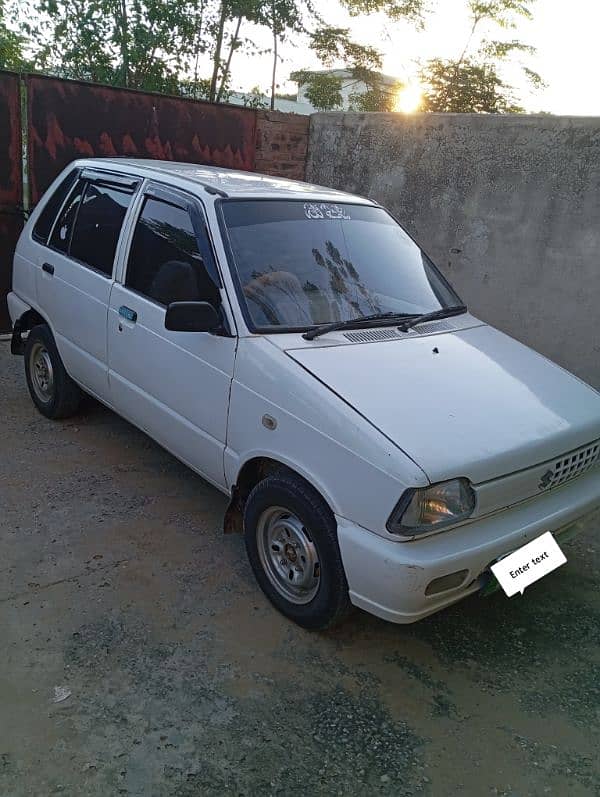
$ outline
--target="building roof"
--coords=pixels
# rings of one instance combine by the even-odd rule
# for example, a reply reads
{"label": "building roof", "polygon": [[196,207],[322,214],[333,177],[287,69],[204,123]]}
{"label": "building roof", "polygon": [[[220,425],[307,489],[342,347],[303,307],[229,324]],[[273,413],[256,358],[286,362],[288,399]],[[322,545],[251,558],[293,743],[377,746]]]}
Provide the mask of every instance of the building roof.
{"label": "building roof", "polygon": [[146,176],[155,178],[164,182],[165,176],[171,176],[187,182],[213,189],[217,192],[224,192],[227,196],[272,198],[279,197],[284,198],[303,197],[317,201],[335,202],[350,201],[372,204],[369,200],[357,197],[351,194],[304,182],[250,172],[180,162],[130,158],[96,158],[79,161],[83,165],[90,167],[109,167],[113,171],[129,173],[133,170]]}

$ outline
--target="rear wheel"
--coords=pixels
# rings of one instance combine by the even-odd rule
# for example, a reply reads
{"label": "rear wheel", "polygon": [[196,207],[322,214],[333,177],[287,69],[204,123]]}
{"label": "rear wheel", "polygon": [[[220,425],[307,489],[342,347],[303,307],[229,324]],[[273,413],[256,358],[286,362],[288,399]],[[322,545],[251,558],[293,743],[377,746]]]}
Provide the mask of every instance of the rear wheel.
{"label": "rear wheel", "polygon": [[46,324],[35,326],[30,332],[25,347],[24,355],[26,378],[31,397],[38,410],[45,416],[52,419],[67,418],[77,412],[82,396],[82,391],[67,374],[57,349],[51,332]]}
{"label": "rear wheel", "polygon": [[268,598],[282,613],[302,626],[311,629],[321,629],[338,624],[349,612],[351,605],[337,538],[337,528],[333,514],[320,495],[299,477],[286,471],[268,477],[259,483],[249,495],[244,512],[244,528],[247,553],[257,581]]}

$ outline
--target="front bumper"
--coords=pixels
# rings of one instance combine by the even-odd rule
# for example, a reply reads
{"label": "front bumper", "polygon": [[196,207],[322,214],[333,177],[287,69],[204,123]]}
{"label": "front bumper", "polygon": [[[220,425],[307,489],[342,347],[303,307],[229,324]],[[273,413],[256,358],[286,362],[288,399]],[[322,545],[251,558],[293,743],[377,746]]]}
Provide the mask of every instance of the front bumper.
{"label": "front bumper", "polygon": [[[484,584],[490,565],[500,557],[520,547],[548,530],[556,534],[572,530],[571,526],[600,506],[600,467],[553,490],[484,518],[470,522],[460,527],[420,540],[401,542],[382,537],[354,524],[343,517],[337,516],[339,543],[352,603],[373,614],[395,623],[412,623],[438,611],[481,589]],[[463,570],[469,571],[461,586],[431,596],[424,593],[433,580]]]}

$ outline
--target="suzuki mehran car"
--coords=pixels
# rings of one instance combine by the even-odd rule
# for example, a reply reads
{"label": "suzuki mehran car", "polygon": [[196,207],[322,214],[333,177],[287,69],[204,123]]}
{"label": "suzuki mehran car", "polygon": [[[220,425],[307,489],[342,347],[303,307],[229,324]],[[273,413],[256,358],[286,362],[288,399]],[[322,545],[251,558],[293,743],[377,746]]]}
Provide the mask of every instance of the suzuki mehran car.
{"label": "suzuki mehran car", "polygon": [[427,255],[385,209],[366,199],[303,183],[189,164],[127,159],[90,159],[73,162],[55,181],[29,218],[17,246],[9,305],[13,326],[12,351],[24,355],[26,379],[33,402],[47,418],[66,418],[77,411],[83,392],[91,395],[137,426],[230,498],[224,529],[243,530],[249,560],[261,588],[280,611],[306,628],[323,628],[340,620],[353,604],[392,622],[411,623],[490,586],[493,563],[549,530],[559,542],[576,520],[600,505],[600,394],[558,366],[472,315]]}

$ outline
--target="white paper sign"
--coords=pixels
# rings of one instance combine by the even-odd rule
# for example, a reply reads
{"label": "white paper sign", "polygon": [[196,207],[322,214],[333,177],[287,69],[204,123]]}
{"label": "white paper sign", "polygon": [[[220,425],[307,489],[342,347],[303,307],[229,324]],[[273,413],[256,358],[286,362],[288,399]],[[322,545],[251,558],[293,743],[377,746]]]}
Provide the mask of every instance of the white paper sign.
{"label": "white paper sign", "polygon": [[508,597],[511,597],[518,592],[523,593],[525,588],[565,563],[567,559],[555,540],[552,533],[548,531],[490,567],[492,571]]}

